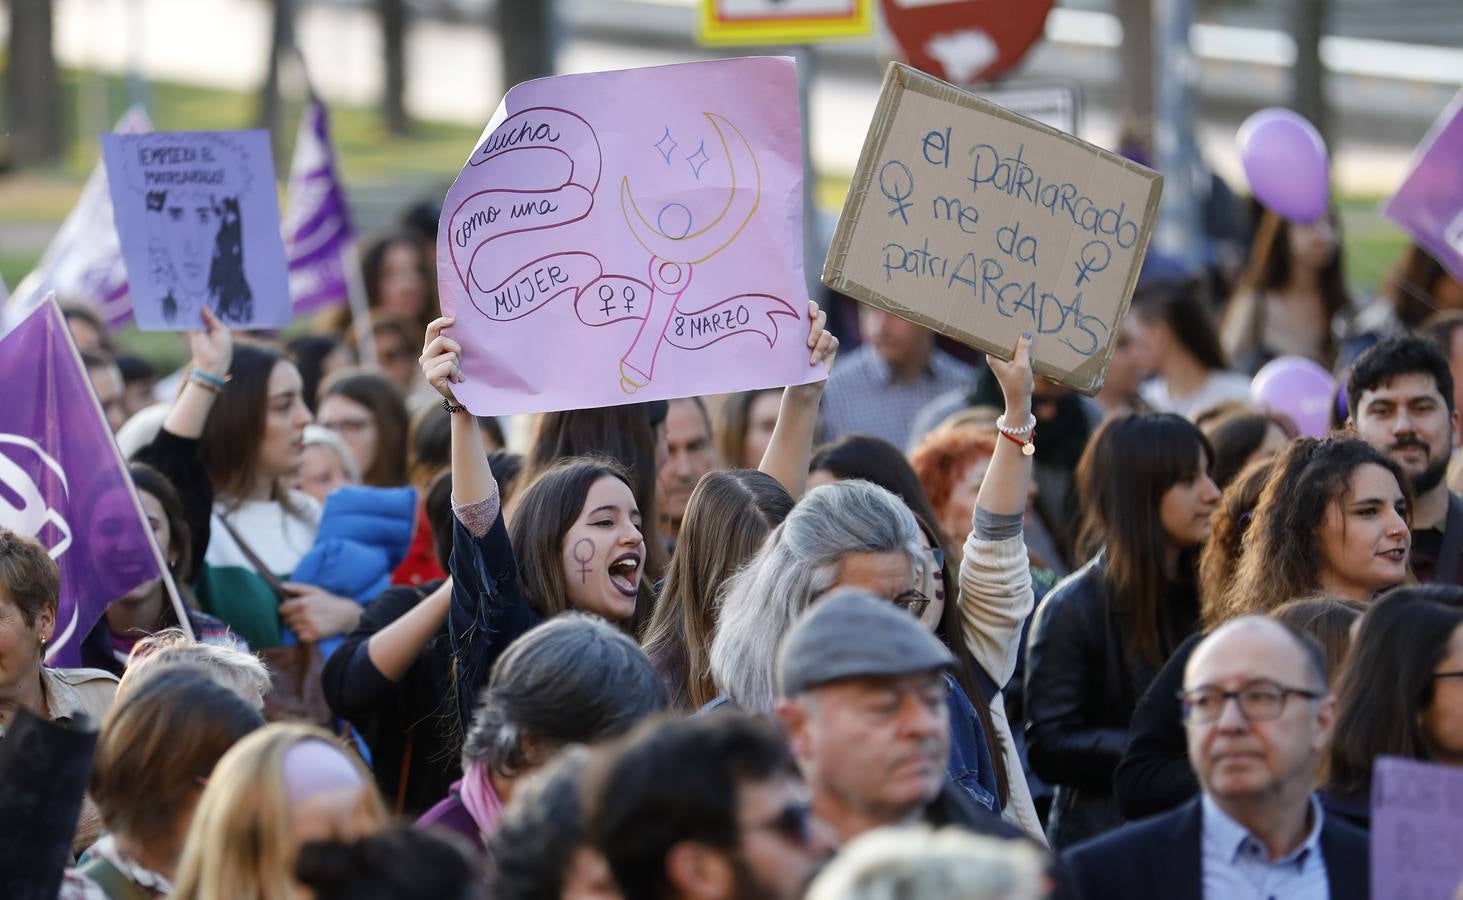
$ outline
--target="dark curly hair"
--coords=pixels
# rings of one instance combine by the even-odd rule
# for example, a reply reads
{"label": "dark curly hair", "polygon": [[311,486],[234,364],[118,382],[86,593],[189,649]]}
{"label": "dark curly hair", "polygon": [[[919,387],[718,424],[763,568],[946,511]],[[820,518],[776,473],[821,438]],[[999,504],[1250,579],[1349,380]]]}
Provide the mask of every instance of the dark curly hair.
{"label": "dark curly hair", "polygon": [[1257,503],[1238,568],[1225,596],[1217,602],[1206,604],[1205,623],[1210,628],[1241,615],[1266,614],[1288,601],[1320,591],[1324,563],[1319,532],[1328,509],[1344,500],[1355,472],[1364,465],[1377,465],[1393,475],[1404,497],[1404,518],[1410,518],[1412,499],[1409,481],[1394,461],[1364,441],[1348,438],[1298,439],[1274,459],[1273,469]]}

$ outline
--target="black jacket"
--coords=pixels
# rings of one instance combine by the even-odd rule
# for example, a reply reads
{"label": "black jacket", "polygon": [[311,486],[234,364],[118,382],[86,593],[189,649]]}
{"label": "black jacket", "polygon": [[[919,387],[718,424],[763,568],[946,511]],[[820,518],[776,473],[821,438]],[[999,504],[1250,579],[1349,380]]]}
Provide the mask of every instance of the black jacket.
{"label": "black jacket", "polygon": [[[1202,884],[1202,808],[1197,797],[1176,810],[1138,822],[1071,849],[1063,855],[1065,873],[1081,900],[1204,900]],[[1329,814],[1323,821],[1320,839],[1332,900],[1365,900],[1370,896],[1369,843],[1365,833]]]}
{"label": "black jacket", "polygon": [[452,783],[461,777],[461,739],[456,720],[451,649],[445,622],[398,682],[389,681],[369,659],[367,645],[371,637],[411,610],[443,582],[436,581],[418,587],[398,586],[387,590],[366,607],[357,626],[325,663],[321,684],[332,711],[356,727],[370,748],[376,781],[389,808],[416,818],[447,794]]}
{"label": "black jacket", "polygon": [[1199,794],[1199,784],[1188,759],[1187,740],[1179,697],[1187,662],[1203,636],[1195,634],[1176,649],[1137,704],[1130,725],[1130,742],[1115,775],[1115,788],[1122,815],[1129,820],[1141,819],[1174,809]]}
{"label": "black jacket", "polygon": [[[1122,821],[1113,794],[1113,775],[1129,742],[1128,728],[1135,704],[1157,673],[1142,657],[1129,654],[1133,629],[1113,609],[1105,579],[1105,558],[1101,554],[1051,590],[1036,613],[1029,641],[1025,690],[1029,762],[1038,777],[1057,787],[1048,829],[1053,846],[1059,849],[1121,825]],[[1185,638],[1197,623],[1197,602],[1191,586],[1175,586],[1169,609],[1176,633]]]}

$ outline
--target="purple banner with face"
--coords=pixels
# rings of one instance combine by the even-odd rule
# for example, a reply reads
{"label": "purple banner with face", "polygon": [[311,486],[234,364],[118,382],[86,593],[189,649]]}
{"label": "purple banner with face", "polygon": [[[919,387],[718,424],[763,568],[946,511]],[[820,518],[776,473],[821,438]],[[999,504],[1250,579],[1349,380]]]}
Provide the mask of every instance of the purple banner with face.
{"label": "purple banner with face", "polygon": [[61,569],[59,611],[46,659],[53,666],[79,665],[79,644],[110,602],[161,576],[148,527],[104,416],[54,302],[44,302],[0,339],[0,384],[5,388],[5,402],[0,404],[0,525],[39,540]]}
{"label": "purple banner with face", "polygon": [[1440,116],[1414,153],[1408,173],[1401,187],[1384,207],[1384,214],[1411,236],[1415,242],[1441,263],[1456,278],[1463,282],[1463,91],[1460,91]]}
{"label": "purple banner with face", "polygon": [[347,303],[349,288],[345,267],[353,263],[348,255],[354,235],[330,140],[327,113],[322,103],[315,98],[304,109],[292,160],[283,230],[289,273],[289,287],[296,315]]}

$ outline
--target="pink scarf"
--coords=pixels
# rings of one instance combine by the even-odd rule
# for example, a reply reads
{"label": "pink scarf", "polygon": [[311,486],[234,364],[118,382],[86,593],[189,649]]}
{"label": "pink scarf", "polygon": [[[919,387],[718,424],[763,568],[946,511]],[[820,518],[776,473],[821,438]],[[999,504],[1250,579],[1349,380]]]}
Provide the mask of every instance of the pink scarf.
{"label": "pink scarf", "polygon": [[475,761],[469,764],[459,787],[459,798],[484,837],[491,835],[495,830],[502,813],[502,804],[493,787],[487,766],[482,761]]}

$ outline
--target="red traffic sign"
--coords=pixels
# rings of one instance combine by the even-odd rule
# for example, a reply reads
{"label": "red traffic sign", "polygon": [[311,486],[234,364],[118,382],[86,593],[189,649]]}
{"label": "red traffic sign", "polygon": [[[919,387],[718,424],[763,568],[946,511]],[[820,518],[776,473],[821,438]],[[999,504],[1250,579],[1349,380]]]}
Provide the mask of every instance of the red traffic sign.
{"label": "red traffic sign", "polygon": [[1013,68],[1043,33],[1046,18],[1053,5],[1052,0],[881,0],[885,21],[902,49],[908,64],[957,85],[993,79]]}

